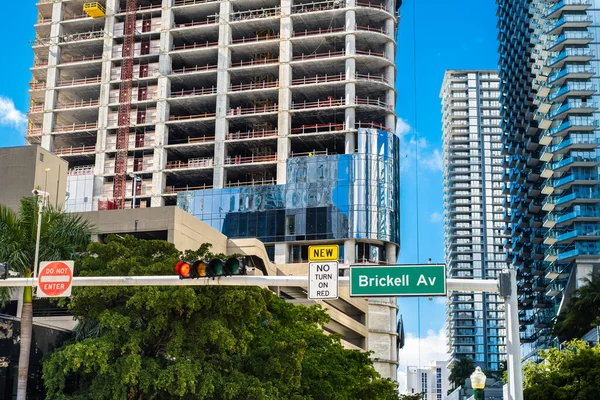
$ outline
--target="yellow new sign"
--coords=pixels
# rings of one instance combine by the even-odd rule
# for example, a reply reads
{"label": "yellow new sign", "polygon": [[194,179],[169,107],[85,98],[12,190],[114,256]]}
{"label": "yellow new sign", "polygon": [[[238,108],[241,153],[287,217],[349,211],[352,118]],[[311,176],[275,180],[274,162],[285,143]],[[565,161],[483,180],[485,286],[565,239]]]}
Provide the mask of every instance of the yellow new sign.
{"label": "yellow new sign", "polygon": [[319,245],[317,246],[309,246],[309,252],[308,257],[309,261],[337,261],[339,258],[339,245]]}

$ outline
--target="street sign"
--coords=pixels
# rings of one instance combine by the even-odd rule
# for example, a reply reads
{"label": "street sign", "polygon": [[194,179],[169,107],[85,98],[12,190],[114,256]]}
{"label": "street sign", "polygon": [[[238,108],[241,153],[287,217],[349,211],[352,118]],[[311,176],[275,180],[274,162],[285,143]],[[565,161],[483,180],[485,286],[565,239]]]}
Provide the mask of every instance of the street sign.
{"label": "street sign", "polygon": [[424,264],[422,265],[401,265],[379,266],[351,266],[350,271],[350,296],[366,296],[368,297],[377,296],[393,297],[398,296],[446,296],[446,270],[445,265],[441,265]]}
{"label": "street sign", "polygon": [[337,261],[339,258],[339,245],[319,245],[317,246],[309,246],[309,250],[308,259],[310,261]]}
{"label": "street sign", "polygon": [[309,262],[308,285],[308,298],[314,300],[337,299],[338,297],[339,287],[338,262]]}
{"label": "street sign", "polygon": [[74,261],[55,261],[53,262],[44,262],[40,263],[40,267],[41,271],[38,278],[38,286],[37,297],[69,297],[71,294],[73,275]]}

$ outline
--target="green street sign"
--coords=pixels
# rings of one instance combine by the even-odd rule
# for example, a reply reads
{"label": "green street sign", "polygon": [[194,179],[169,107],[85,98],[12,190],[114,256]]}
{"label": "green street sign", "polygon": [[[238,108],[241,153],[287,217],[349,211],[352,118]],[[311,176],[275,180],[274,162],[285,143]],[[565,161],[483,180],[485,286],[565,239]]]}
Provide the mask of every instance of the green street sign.
{"label": "green street sign", "polygon": [[442,264],[437,265],[429,264],[421,265],[401,265],[379,266],[350,266],[350,296],[372,297],[377,296],[391,297],[400,296],[446,296],[446,266]]}

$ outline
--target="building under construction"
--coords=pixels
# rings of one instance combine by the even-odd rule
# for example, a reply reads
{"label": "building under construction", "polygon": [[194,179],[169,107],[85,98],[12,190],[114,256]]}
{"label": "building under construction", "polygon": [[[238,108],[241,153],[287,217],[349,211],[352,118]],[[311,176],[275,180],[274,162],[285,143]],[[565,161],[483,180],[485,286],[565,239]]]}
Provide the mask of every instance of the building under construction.
{"label": "building under construction", "polygon": [[[264,241],[271,260],[279,264],[305,262],[309,243],[338,243],[344,263],[395,263],[399,246],[399,143],[395,133],[395,37],[401,0],[108,0],[97,2],[78,0],[39,0],[31,88],[31,104],[27,137],[29,144],[38,144],[69,161],[68,211],[86,211],[178,205],[230,237],[256,237]],[[371,303],[369,318],[369,348],[376,352],[378,370],[385,376],[396,378],[396,300],[380,299]]]}

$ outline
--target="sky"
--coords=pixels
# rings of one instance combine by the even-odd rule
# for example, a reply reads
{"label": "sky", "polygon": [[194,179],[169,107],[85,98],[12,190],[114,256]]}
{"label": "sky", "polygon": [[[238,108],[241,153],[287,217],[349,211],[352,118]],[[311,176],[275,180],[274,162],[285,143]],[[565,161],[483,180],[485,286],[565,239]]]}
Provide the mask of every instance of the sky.
{"label": "sky", "polygon": [[[444,0],[405,0],[400,10],[401,16],[397,41],[397,112],[399,119],[397,131],[402,136],[401,161],[401,243],[399,263],[427,263],[430,257],[433,263],[444,263],[443,187],[442,164],[441,100],[439,96],[445,69],[497,69],[498,60],[496,39],[497,33],[496,7],[494,0],[463,0],[457,8],[457,3]],[[402,316],[407,336],[406,346],[400,353],[399,382],[403,390],[403,371],[406,366],[427,365],[436,360],[446,360],[445,298],[398,298],[399,312]],[[416,74],[416,94],[415,89],[415,70]]]}
{"label": "sky", "polygon": [[[397,43],[397,113],[399,117],[398,132],[402,136],[401,191],[401,248],[399,256],[399,263],[426,263],[430,257],[434,263],[444,263],[441,114],[439,93],[445,69],[497,69],[496,18],[496,6],[494,0],[463,0],[457,8],[457,3],[445,0],[403,0]],[[0,63],[0,147],[23,145],[27,119],[25,114],[29,104],[28,87],[33,56],[29,45],[35,36],[34,24],[37,14],[34,0],[3,3],[4,22],[0,26],[0,36],[6,38],[4,47],[8,52]],[[431,360],[446,360],[445,309],[445,298],[432,299],[401,298],[398,302],[407,334],[407,344],[400,354],[400,372],[407,365],[427,365]]]}

